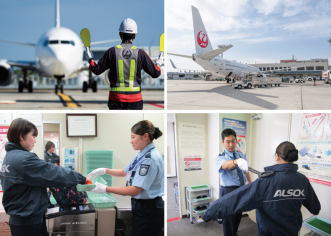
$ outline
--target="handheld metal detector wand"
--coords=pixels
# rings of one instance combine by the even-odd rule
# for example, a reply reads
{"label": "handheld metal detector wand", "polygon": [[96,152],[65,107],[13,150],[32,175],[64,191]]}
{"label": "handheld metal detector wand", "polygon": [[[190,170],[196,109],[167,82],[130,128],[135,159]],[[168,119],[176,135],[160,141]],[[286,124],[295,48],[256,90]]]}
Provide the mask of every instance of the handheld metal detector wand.
{"label": "handheld metal detector wand", "polygon": [[248,170],[253,173],[258,175],[259,179],[260,178],[268,177],[274,174],[276,172],[274,171],[270,171],[260,172],[256,170],[251,168],[252,167],[248,167]]}

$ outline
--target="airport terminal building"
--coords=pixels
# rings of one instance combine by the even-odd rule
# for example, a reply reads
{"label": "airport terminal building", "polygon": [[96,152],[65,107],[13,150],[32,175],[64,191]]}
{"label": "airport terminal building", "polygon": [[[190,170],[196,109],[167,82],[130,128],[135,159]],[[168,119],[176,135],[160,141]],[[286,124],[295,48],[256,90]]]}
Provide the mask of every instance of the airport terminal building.
{"label": "airport terminal building", "polygon": [[278,74],[283,77],[289,77],[298,78],[302,77],[307,76],[313,77],[314,75],[317,79],[321,78],[322,72],[329,69],[328,59],[321,59],[301,60],[297,60],[293,57],[289,60],[282,60],[278,63],[264,63],[248,64],[259,68],[261,72],[266,71],[275,70],[279,70],[273,73]]}

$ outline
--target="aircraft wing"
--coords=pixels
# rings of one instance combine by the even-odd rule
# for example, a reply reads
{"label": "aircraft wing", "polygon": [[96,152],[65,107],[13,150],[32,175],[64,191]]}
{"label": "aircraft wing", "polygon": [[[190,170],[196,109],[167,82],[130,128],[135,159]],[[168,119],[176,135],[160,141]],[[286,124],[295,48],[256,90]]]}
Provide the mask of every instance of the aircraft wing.
{"label": "aircraft wing", "polygon": [[230,45],[225,46],[225,47],[213,50],[202,54],[196,56],[204,60],[210,60],[222,53],[231,48],[232,47],[234,46],[230,44]]}
{"label": "aircraft wing", "polygon": [[192,59],[192,56],[183,55],[179,54],[167,53],[167,54],[181,57],[190,58]]}
{"label": "aircraft wing", "polygon": [[90,44],[91,46],[94,45],[102,44],[107,43],[119,41],[121,41],[121,39],[115,39],[111,40],[106,40],[102,41],[92,42]]}
{"label": "aircraft wing", "polygon": [[9,43],[22,45],[35,47],[37,45],[35,44],[29,43],[25,43],[12,41],[2,40],[0,39],[1,42],[4,42]]}
{"label": "aircraft wing", "polygon": [[4,60],[4,62],[5,62],[11,66],[12,67],[18,67],[22,69],[26,69],[32,71],[38,71],[38,69],[36,65],[36,62],[34,61],[8,61]]}

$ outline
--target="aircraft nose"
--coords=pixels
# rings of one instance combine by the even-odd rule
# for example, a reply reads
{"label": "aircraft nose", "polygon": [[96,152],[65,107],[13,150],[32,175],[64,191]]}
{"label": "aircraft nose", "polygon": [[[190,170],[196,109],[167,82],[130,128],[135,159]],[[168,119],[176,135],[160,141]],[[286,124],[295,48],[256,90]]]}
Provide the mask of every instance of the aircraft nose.
{"label": "aircraft nose", "polygon": [[71,54],[70,50],[65,50],[58,48],[54,48],[56,49],[51,49],[51,52],[53,59],[54,74],[57,75],[66,75],[70,72],[67,71],[70,69],[68,69],[70,62]]}

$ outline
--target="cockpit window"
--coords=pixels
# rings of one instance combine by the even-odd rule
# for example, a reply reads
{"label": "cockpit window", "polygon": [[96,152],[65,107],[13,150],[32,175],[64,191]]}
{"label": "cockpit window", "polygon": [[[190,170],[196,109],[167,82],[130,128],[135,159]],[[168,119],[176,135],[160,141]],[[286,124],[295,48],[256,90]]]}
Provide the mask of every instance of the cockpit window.
{"label": "cockpit window", "polygon": [[51,40],[50,39],[49,44],[58,44],[59,42],[59,40]]}
{"label": "cockpit window", "polygon": [[71,44],[72,46],[76,46],[75,45],[74,41],[64,40],[47,40],[44,42],[44,46],[47,46],[49,44]]}

